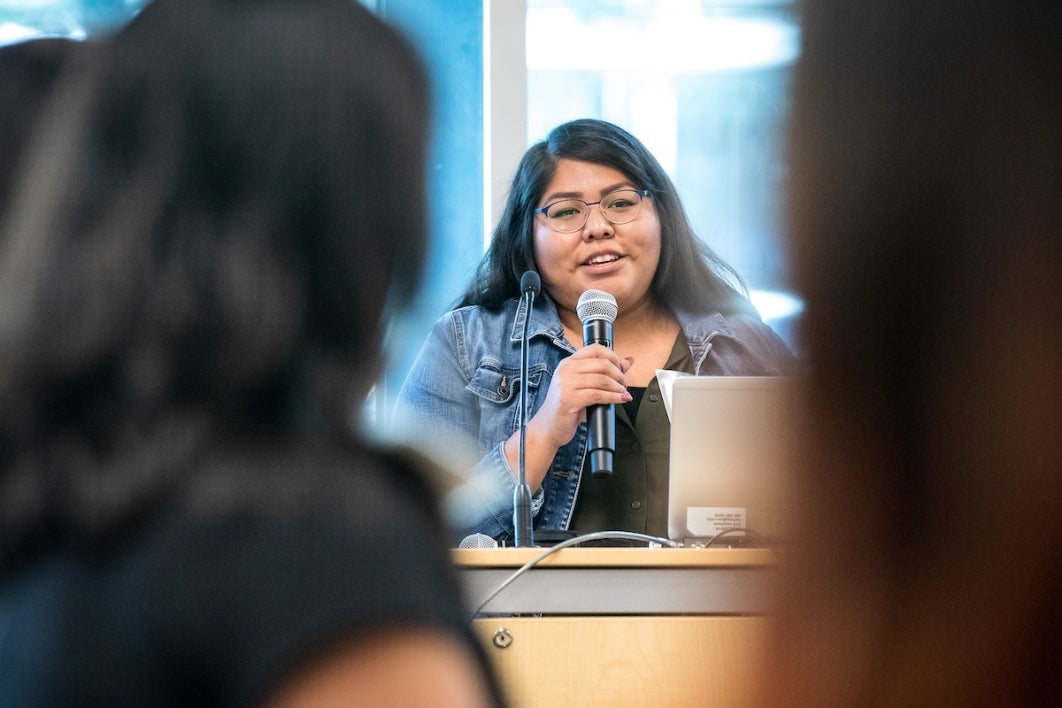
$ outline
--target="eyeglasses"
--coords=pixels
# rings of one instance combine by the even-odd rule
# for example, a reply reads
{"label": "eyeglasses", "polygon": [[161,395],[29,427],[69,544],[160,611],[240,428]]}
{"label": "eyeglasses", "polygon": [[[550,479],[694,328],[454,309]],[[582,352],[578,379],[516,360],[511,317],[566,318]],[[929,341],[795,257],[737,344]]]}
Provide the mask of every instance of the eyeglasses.
{"label": "eyeglasses", "polygon": [[562,233],[572,233],[582,230],[588,220],[590,207],[598,204],[604,217],[611,223],[616,225],[628,223],[636,218],[639,213],[643,197],[649,196],[649,190],[620,189],[605,196],[600,201],[588,202],[577,199],[564,199],[535,209],[533,213],[545,215],[551,227],[556,231]]}

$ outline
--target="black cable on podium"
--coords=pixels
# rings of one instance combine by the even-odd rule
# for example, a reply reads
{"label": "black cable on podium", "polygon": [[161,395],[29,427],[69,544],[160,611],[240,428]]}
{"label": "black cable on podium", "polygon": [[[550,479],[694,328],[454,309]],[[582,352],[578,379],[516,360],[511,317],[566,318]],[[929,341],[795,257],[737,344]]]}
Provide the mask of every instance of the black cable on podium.
{"label": "black cable on podium", "polygon": [[525,308],[521,346],[521,355],[519,401],[518,468],[518,480],[514,493],[514,546],[519,547],[534,547],[531,513],[531,494],[526,475],[526,429],[528,413],[528,382],[529,372],[528,347],[530,320],[535,298],[541,288],[541,281],[537,272],[530,270],[523,274],[520,287]]}

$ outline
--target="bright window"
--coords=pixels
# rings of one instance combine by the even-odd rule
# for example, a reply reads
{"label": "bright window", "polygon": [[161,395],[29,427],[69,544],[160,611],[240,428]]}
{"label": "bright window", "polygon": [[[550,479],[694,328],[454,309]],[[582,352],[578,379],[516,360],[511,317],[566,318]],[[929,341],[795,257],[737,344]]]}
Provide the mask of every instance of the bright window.
{"label": "bright window", "polygon": [[597,117],[620,124],[641,139],[658,158],[677,185],[697,234],[732,264],[747,281],[760,312],[795,347],[792,326],[801,304],[790,292],[784,245],[782,199],[785,176],[784,133],[788,116],[791,73],[799,52],[799,28],[793,1],[639,0],[527,0],[526,38],[528,142],[540,139],[555,125],[576,117]]}
{"label": "bright window", "polygon": [[80,39],[110,30],[122,24],[151,0],[0,0],[0,45],[11,43],[42,35],[54,35]]}

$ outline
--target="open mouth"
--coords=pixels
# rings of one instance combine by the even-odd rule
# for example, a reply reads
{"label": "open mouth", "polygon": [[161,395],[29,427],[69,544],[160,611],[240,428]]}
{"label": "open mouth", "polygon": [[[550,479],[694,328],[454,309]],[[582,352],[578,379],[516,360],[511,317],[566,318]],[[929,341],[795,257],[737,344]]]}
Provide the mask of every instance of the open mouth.
{"label": "open mouth", "polygon": [[601,265],[615,262],[621,259],[621,256],[614,254],[602,254],[593,257],[585,261],[583,265],[587,265],[591,266],[596,265]]}

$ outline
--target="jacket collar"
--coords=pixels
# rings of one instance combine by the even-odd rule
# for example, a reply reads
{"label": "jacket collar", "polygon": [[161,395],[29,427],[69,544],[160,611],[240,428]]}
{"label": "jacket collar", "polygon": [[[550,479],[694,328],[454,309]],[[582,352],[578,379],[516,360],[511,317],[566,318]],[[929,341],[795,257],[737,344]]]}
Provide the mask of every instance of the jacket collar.
{"label": "jacket collar", "polygon": [[[538,336],[547,336],[556,341],[565,340],[564,330],[555,305],[547,293],[543,290],[535,299],[529,322],[529,340]],[[523,337],[526,302],[523,297],[509,301],[516,304],[514,317],[511,329],[510,338],[513,343],[519,343]]]}
{"label": "jacket collar", "polygon": [[675,315],[686,338],[691,347],[705,346],[714,337],[720,335],[735,338],[736,336],[730,324],[720,312],[713,312],[709,315],[686,310],[677,310]]}

